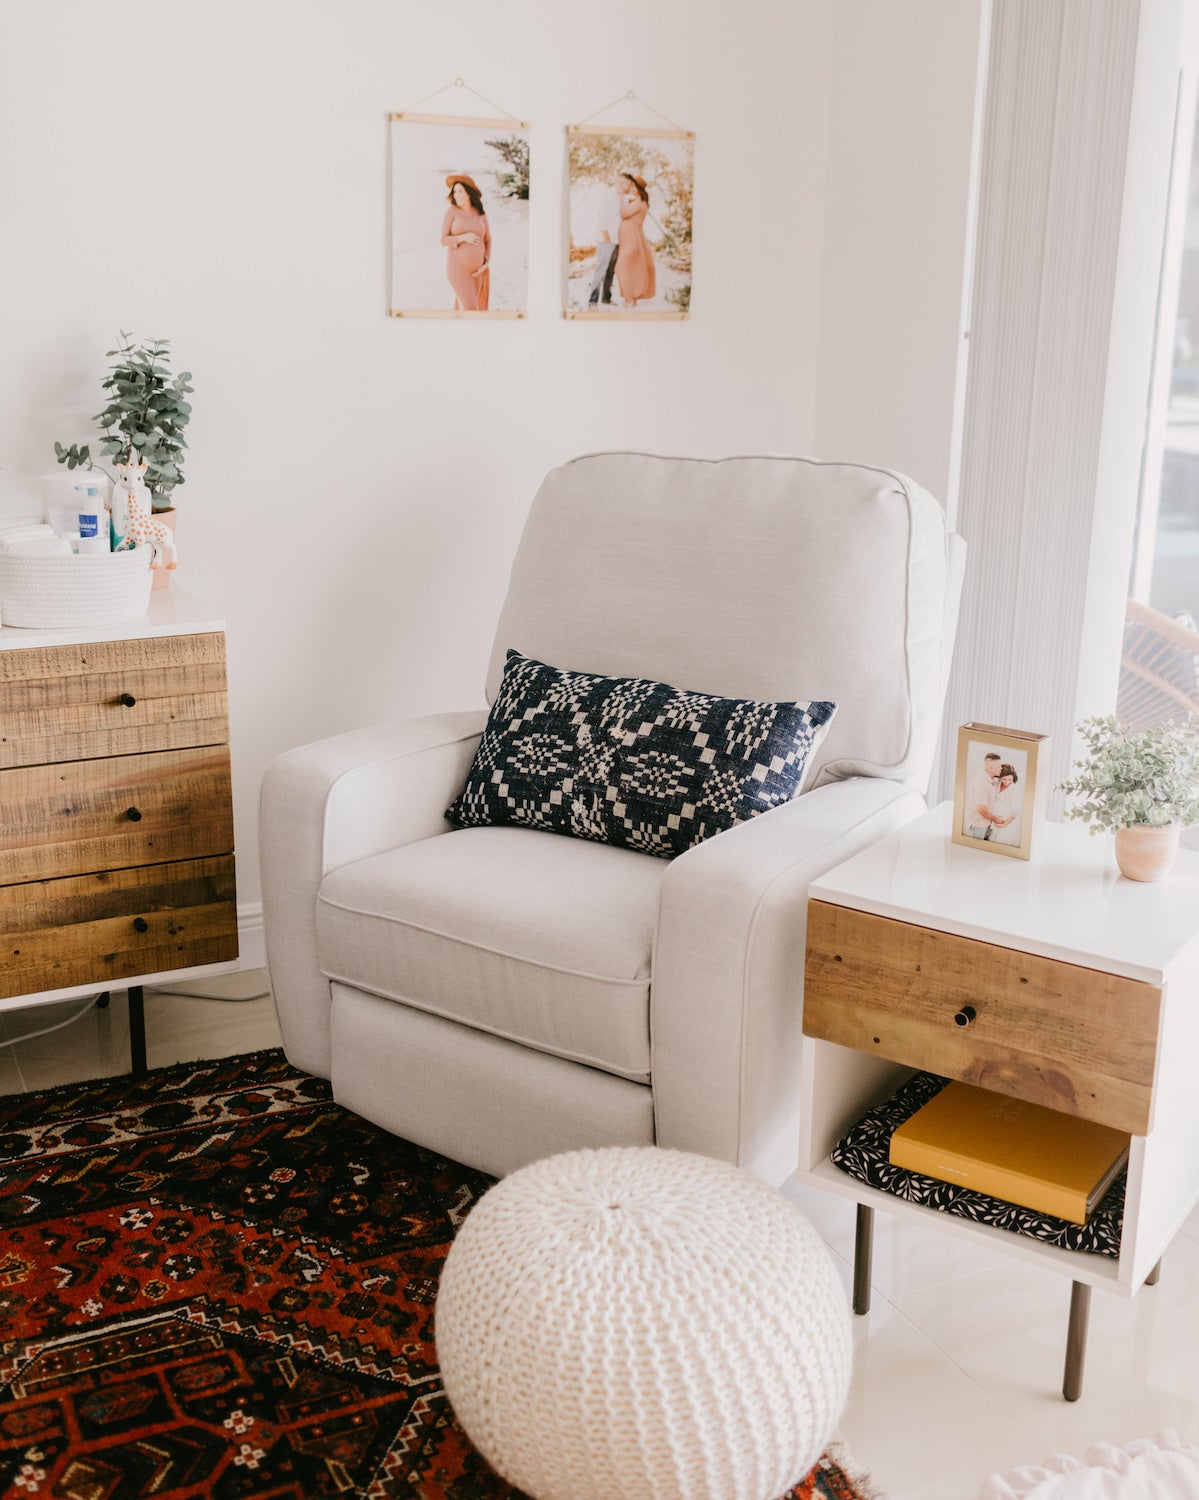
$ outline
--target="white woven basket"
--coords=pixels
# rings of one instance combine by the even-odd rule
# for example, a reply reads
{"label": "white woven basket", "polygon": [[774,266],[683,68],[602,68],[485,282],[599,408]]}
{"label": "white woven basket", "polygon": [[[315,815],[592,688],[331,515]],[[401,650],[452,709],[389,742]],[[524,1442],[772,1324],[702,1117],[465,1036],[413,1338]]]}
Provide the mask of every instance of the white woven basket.
{"label": "white woven basket", "polygon": [[117,624],[139,618],[148,608],[151,588],[150,547],[140,547],[129,551],[91,555],[23,557],[0,552],[0,625],[48,629]]}

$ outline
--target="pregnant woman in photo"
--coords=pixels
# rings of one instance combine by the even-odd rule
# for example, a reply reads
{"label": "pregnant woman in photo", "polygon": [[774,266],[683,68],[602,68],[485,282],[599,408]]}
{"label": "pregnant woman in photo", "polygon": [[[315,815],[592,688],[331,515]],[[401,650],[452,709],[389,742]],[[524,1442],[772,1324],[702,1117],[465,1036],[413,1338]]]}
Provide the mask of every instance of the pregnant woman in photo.
{"label": "pregnant woman in photo", "polygon": [[491,255],[491,238],[479,188],[469,175],[453,175],[446,178],[449,205],[442,222],[441,242],[447,249],[447,275],[455,294],[455,310],[487,311],[489,298],[489,270]]}
{"label": "pregnant woman in photo", "polygon": [[648,209],[649,195],[645,180],[632,174],[622,173],[619,182],[621,197],[621,218],[616,273],[623,305],[627,308],[635,308],[640,301],[651,299],[655,294],[656,276],[653,252],[643,228]]}

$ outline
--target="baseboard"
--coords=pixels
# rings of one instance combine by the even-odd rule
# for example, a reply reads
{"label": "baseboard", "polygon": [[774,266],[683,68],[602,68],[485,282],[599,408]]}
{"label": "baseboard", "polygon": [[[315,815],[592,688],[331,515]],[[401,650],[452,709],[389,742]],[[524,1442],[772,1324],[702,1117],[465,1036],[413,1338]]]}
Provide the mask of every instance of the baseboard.
{"label": "baseboard", "polygon": [[262,902],[238,904],[237,917],[238,923],[239,971],[266,968],[266,958]]}

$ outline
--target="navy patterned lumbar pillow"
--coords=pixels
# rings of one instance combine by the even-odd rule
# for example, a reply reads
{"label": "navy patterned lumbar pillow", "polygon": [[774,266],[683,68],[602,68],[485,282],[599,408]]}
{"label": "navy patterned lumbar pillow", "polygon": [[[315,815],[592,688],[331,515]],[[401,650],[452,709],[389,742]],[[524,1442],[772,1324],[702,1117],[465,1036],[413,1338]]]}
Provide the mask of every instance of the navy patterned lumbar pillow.
{"label": "navy patterned lumbar pillow", "polygon": [[770,702],[724,698],[681,690],[649,680],[610,677],[552,667],[509,649],[503,678],[465,785],[445,816],[460,827],[517,824],[671,857],[720,832],[796,797],[814,752],[837,708],[833,702]]}

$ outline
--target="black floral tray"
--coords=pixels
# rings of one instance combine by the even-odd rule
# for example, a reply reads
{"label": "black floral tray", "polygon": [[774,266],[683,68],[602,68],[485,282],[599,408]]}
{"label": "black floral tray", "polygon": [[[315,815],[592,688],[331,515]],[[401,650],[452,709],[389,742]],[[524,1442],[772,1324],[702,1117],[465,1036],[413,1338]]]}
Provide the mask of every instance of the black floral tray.
{"label": "black floral tray", "polygon": [[1009,1203],[989,1195],[894,1166],[888,1160],[892,1132],[947,1085],[949,1079],[926,1072],[917,1074],[888,1099],[857,1122],[830,1153],[831,1162],[856,1180],[905,1200],[1025,1236],[1066,1249],[1119,1258],[1127,1172],[1122,1172],[1083,1226]]}

